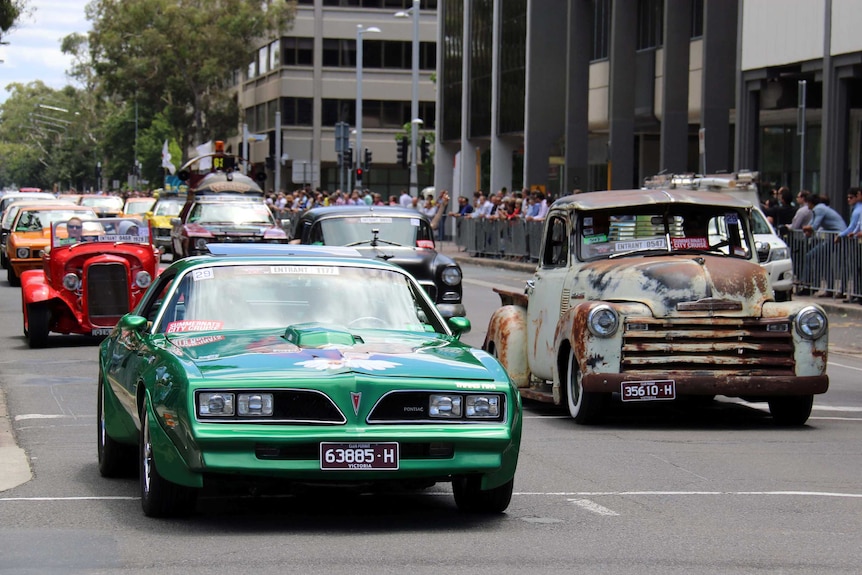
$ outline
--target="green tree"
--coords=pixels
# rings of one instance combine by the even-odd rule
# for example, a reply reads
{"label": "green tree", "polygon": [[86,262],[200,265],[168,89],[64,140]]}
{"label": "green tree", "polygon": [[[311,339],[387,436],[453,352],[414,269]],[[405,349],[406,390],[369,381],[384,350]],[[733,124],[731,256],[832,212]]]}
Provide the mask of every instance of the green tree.
{"label": "green tree", "polygon": [[221,138],[234,134],[239,123],[239,112],[233,88],[236,71],[246,69],[255,56],[253,49],[261,39],[282,33],[292,23],[296,2],[273,2],[265,6],[258,0],[93,0],[87,7],[87,17],[94,23],[89,38],[89,51],[92,67],[106,94],[137,103],[142,108],[162,114],[168,123],[172,137],[184,150],[210,139]]}
{"label": "green tree", "polygon": [[22,0],[0,0],[0,41],[5,36],[7,32],[14,28],[18,20],[27,10],[27,4]]}

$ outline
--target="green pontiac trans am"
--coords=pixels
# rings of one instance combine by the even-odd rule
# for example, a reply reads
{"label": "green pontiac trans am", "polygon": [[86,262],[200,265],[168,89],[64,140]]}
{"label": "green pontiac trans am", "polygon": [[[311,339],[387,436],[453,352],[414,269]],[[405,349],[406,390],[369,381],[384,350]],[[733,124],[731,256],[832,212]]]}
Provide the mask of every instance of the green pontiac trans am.
{"label": "green pontiac trans am", "polygon": [[521,438],[522,410],[518,392],[495,357],[458,341],[471,327],[466,317],[444,320],[419,284],[404,270],[386,262],[364,259],[352,248],[227,244],[209,246],[213,254],[180,260],[161,273],[132,313],[123,317],[99,350],[98,459],[100,473],[107,478],[139,474],[143,512],[149,516],[173,516],[193,513],[199,491],[251,485],[258,491],[289,492],[306,484],[332,484],[361,489],[394,482],[417,488],[451,481],[456,504],[463,512],[502,513],[510,503]]}

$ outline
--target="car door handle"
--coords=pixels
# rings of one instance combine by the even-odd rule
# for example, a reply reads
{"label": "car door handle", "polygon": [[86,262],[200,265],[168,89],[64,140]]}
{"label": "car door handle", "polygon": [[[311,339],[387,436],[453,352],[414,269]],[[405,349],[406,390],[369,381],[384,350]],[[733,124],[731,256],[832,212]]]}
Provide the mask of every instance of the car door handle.
{"label": "car door handle", "polygon": [[532,280],[527,280],[526,283],[525,290],[525,294],[530,295],[535,288],[535,282]]}

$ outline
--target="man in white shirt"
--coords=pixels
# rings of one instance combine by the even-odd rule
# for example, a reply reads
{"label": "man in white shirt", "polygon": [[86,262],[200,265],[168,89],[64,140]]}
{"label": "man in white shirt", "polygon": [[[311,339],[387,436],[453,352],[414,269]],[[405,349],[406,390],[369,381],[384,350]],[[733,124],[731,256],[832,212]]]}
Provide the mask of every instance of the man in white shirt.
{"label": "man in white shirt", "polygon": [[406,189],[403,189],[399,198],[399,203],[402,207],[409,208],[413,206],[413,199]]}

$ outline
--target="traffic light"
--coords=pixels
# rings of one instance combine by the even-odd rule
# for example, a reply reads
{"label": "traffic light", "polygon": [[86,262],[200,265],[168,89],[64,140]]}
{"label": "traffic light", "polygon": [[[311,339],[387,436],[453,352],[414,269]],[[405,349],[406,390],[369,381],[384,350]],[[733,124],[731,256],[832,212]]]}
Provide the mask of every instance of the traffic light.
{"label": "traffic light", "polygon": [[406,137],[399,140],[397,146],[397,161],[399,165],[403,168],[407,168],[408,164],[408,141]]}
{"label": "traffic light", "polygon": [[343,155],[343,166],[348,168],[348,169],[352,168],[353,164],[353,149],[349,147],[344,150]]}
{"label": "traffic light", "polygon": [[430,143],[426,137],[421,138],[421,159],[422,163],[426,163],[430,157]]}
{"label": "traffic light", "polygon": [[363,178],[364,172],[363,168],[357,168],[355,174],[355,179],[357,183],[361,183]]}
{"label": "traffic light", "polygon": [[369,170],[371,166],[372,162],[372,151],[368,148],[364,148],[364,161],[363,166],[365,170]]}

